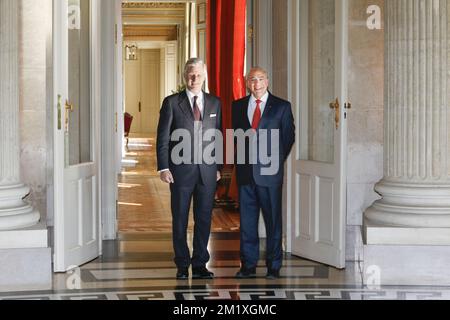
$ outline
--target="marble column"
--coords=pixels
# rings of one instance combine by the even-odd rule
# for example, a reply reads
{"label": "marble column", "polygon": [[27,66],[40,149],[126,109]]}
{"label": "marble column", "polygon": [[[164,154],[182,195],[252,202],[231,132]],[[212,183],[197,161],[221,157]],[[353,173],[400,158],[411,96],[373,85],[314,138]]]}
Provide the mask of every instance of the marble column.
{"label": "marble column", "polygon": [[383,197],[366,211],[364,224],[366,244],[385,244],[450,245],[450,185],[450,153],[449,70],[450,46],[449,25],[450,0],[390,0],[385,2],[385,129],[384,179],[374,188]]}
{"label": "marble column", "polygon": [[41,215],[22,199],[29,194],[30,189],[20,181],[19,101],[19,1],[13,0],[0,0],[0,118],[0,230],[14,230],[29,227],[37,224]]}

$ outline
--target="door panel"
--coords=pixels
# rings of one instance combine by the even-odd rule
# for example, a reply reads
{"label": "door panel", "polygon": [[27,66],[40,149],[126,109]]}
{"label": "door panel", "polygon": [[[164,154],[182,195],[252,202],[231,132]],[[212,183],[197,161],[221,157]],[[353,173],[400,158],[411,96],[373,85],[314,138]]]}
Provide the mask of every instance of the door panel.
{"label": "door panel", "polygon": [[[346,169],[345,165],[347,126],[344,105],[347,98],[346,72],[347,44],[347,29],[348,5],[347,0],[301,0],[298,7],[300,20],[300,76],[301,98],[297,120],[300,125],[298,152],[294,167],[297,181],[294,185],[294,194],[299,195],[293,203],[292,214],[293,233],[292,238],[292,250],[293,254],[340,268],[345,268],[345,217],[346,213],[345,192]],[[329,104],[339,100],[339,109],[337,103]]]}
{"label": "door panel", "polygon": [[[296,177],[300,182],[297,188],[300,194],[297,198],[301,203],[296,202],[296,208],[301,208],[301,212],[311,212],[311,203],[310,203],[312,192],[312,188],[313,184],[311,179],[313,178],[308,175],[303,175],[301,174]],[[310,215],[301,215],[299,223],[296,224],[296,228],[300,229],[300,232],[296,232],[295,238],[300,237],[307,240],[311,239],[313,234],[311,229],[312,225]]]}
{"label": "door panel", "polygon": [[83,228],[82,238],[82,242],[89,245],[92,241],[96,241],[96,235],[93,231],[96,229],[95,216],[95,210],[92,209],[95,208],[94,196],[95,194],[95,177],[91,177],[84,180],[82,188],[84,192],[83,193],[82,204],[83,208],[81,212],[82,226],[84,221],[89,221],[92,223],[86,224],[86,228]]}
{"label": "door panel", "polygon": [[142,49],[138,51],[138,60],[132,61],[126,61],[125,70],[126,106],[126,111],[133,115],[133,120],[131,132],[141,134],[156,133],[157,129],[161,101],[160,96],[161,93],[160,88],[160,73],[161,65],[159,49]]}
{"label": "door panel", "polygon": [[141,101],[142,103],[141,122],[142,133],[156,133],[158,123],[160,107],[160,67],[160,50],[141,50],[142,54],[141,71]]}
{"label": "door panel", "polygon": [[318,223],[317,242],[327,245],[333,245],[333,214],[334,202],[333,200],[335,192],[334,191],[334,180],[332,179],[318,177],[316,184],[319,190],[317,199],[328,199],[325,201],[319,201],[317,207]]}
{"label": "door panel", "polygon": [[97,144],[99,133],[98,113],[99,107],[98,91],[99,87],[98,75],[99,50],[95,50],[98,27],[98,1],[84,0],[54,0],[54,75],[55,111],[54,139],[55,200],[55,247],[54,268],[56,272],[63,272],[97,258],[100,250],[98,192],[98,149]]}
{"label": "door panel", "polygon": [[[124,80],[125,90],[125,110],[133,116],[132,126],[130,132],[133,133],[141,133],[141,117],[139,109],[140,95],[141,90],[140,81],[140,60],[125,60],[125,76]],[[138,53],[138,59],[141,55],[140,50]]]}
{"label": "door panel", "polygon": [[[78,216],[74,214],[66,216],[65,224],[73,226],[69,231],[70,234],[67,234],[67,250],[71,251],[75,250],[80,247],[81,244],[78,235],[80,231],[80,226],[78,223]],[[65,197],[65,204],[70,207],[75,208],[76,211],[78,207],[79,197],[79,191],[78,182],[72,181],[66,185],[66,194],[70,194],[70,197]]]}

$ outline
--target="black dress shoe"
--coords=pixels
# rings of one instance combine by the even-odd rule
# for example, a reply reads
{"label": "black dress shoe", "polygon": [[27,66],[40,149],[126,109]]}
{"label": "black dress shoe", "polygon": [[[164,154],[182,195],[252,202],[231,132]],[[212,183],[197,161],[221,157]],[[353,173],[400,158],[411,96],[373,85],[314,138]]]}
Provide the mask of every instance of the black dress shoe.
{"label": "black dress shoe", "polygon": [[245,268],[243,267],[236,273],[235,278],[241,279],[250,278],[255,278],[256,276],[256,268]]}
{"label": "black dress shoe", "polygon": [[272,280],[280,278],[280,270],[271,270],[269,269],[267,273],[266,278]]}
{"label": "black dress shoe", "polygon": [[178,280],[187,280],[189,277],[189,273],[188,268],[178,268],[177,272],[176,277]]}
{"label": "black dress shoe", "polygon": [[206,267],[193,267],[192,270],[193,273],[192,278],[195,279],[213,279],[214,277],[214,273],[210,272]]}

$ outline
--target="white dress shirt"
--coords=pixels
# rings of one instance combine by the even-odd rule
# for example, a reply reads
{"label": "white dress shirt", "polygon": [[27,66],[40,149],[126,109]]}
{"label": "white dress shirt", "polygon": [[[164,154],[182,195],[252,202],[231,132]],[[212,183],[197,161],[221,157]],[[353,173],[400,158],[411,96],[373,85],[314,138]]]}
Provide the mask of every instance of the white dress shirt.
{"label": "white dress shirt", "polygon": [[197,101],[197,105],[200,111],[203,120],[204,116],[204,94],[202,90],[198,95],[197,93],[197,95],[188,90],[186,90],[187,95],[191,106],[192,111],[193,111],[194,97],[196,96],[198,97]]}
{"label": "white dress shirt", "polygon": [[[249,123],[252,124],[253,120],[253,118],[257,105],[256,101],[258,100],[252,95],[251,96],[249,102],[248,113]],[[266,107],[269,96],[269,92],[265,92],[267,93],[260,99],[262,102],[260,105],[261,113],[261,118],[264,113],[265,107]]]}

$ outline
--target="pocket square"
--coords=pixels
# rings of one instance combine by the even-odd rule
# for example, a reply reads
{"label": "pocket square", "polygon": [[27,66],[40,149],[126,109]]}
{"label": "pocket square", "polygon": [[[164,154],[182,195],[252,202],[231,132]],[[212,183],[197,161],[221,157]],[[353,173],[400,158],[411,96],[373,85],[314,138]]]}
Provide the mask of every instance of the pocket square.
{"label": "pocket square", "polygon": [[211,113],[210,118],[214,118],[217,117],[217,114],[212,114]]}

